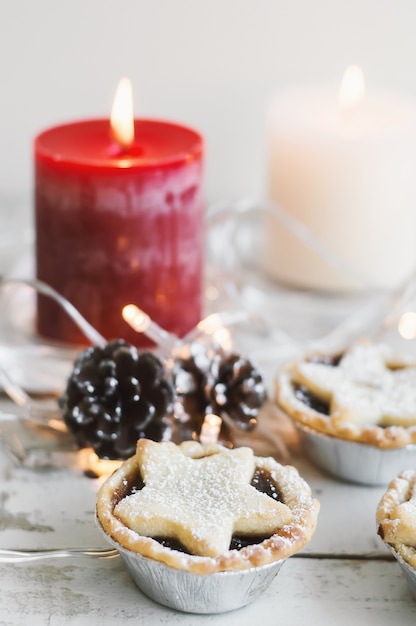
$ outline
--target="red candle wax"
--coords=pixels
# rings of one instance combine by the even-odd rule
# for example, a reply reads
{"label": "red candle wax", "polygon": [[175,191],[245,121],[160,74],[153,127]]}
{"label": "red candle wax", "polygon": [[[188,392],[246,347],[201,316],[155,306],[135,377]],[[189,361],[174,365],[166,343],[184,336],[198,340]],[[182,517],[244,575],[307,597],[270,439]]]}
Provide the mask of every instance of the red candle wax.
{"label": "red candle wax", "polygon": [[[112,142],[109,120],[100,119],[77,122],[49,129],[37,136],[34,147],[35,154],[36,277],[49,284],[69,300],[106,339],[121,338],[140,346],[149,344],[145,338],[132,330],[122,317],[122,308],[131,302],[145,311],[159,325],[181,337],[201,320],[203,292],[203,200],[202,196],[203,144],[201,136],[192,129],[166,122],[147,120],[135,120],[135,144],[125,152]],[[37,296],[37,329],[40,335],[50,339],[73,344],[86,344],[86,339],[68,316],[54,301],[43,296]]]}

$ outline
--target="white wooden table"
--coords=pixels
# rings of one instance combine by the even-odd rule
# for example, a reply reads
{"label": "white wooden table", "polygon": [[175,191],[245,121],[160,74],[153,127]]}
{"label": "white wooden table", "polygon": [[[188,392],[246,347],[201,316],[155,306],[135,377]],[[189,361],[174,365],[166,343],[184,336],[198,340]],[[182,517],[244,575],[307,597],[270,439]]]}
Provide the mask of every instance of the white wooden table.
{"label": "white wooden table", "polygon": [[[323,474],[297,453],[290,459],[310,484],[321,505],[318,528],[313,540],[300,554],[287,560],[271,586],[259,600],[244,608],[228,614],[196,616],[178,613],[158,605],[143,595],[131,581],[120,559],[92,560],[75,558],[50,560],[35,564],[0,564],[0,625],[25,625],[142,624],[148,626],[169,624],[268,625],[283,623],[287,625],[322,624],[411,625],[416,621],[416,602],[412,597],[399,567],[376,535],[375,510],[384,488],[371,488],[340,483]],[[106,546],[94,522],[95,499],[99,480],[88,478],[76,467],[58,467],[40,470],[22,467],[14,463],[3,450],[0,456],[0,547],[19,548],[37,548]]]}

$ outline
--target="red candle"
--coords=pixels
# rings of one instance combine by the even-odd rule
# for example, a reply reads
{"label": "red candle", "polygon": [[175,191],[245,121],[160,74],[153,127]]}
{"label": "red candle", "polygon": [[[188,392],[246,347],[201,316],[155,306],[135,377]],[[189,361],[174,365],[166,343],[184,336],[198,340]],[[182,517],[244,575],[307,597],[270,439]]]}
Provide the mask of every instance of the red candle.
{"label": "red candle", "polygon": [[[134,120],[135,140],[128,148],[121,148],[111,137],[109,120],[100,119],[76,122],[52,128],[38,135],[35,142],[36,272],[38,278],[52,286],[68,299],[106,339],[121,337],[137,345],[146,345],[146,339],[134,332],[122,317],[123,306],[132,303],[142,309],[159,325],[181,337],[198,323],[202,315],[203,271],[203,200],[202,196],[203,144],[201,136],[192,129],[167,122],[148,120]],[[75,344],[86,343],[85,337],[55,302],[39,295],[37,305],[37,328],[40,335],[50,339]]]}

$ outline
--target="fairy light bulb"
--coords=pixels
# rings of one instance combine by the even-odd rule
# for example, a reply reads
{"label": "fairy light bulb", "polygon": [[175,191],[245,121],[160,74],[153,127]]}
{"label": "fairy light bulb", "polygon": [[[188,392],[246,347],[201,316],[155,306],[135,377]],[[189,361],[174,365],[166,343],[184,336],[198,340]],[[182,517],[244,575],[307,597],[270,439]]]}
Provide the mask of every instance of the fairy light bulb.
{"label": "fairy light bulb", "polygon": [[221,428],[222,420],[218,415],[214,414],[207,414],[205,417],[201,427],[200,435],[199,439],[200,439],[201,444],[206,445],[212,444],[217,442]]}
{"label": "fairy light bulb", "polygon": [[398,331],[402,338],[406,339],[411,340],[416,338],[416,312],[412,311],[408,311],[403,314],[400,319],[398,325]]}

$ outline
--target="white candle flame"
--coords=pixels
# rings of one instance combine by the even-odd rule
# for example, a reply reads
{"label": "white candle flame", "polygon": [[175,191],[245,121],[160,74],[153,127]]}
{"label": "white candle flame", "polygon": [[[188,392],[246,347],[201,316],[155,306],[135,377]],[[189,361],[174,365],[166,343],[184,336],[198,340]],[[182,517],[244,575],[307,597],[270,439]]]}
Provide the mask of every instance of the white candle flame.
{"label": "white candle flame", "polygon": [[110,122],[111,128],[115,139],[120,146],[125,149],[132,145],[134,138],[134,124],[133,101],[131,81],[127,78],[122,78],[119,82],[116,92],[111,113]]}
{"label": "white candle flame", "polygon": [[360,67],[355,65],[351,65],[346,70],[343,77],[339,93],[339,104],[342,115],[346,116],[351,114],[363,100],[365,96],[365,82],[363,73]]}

